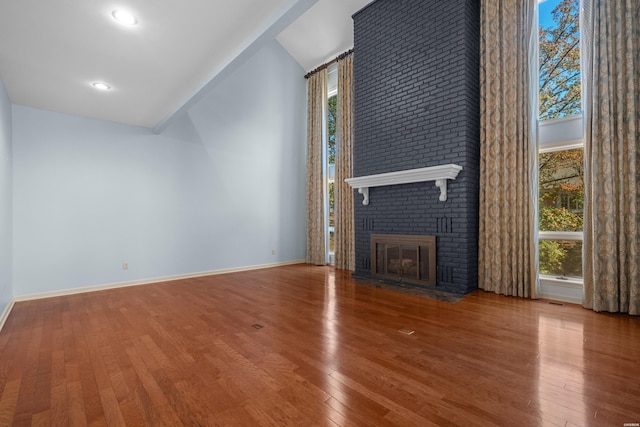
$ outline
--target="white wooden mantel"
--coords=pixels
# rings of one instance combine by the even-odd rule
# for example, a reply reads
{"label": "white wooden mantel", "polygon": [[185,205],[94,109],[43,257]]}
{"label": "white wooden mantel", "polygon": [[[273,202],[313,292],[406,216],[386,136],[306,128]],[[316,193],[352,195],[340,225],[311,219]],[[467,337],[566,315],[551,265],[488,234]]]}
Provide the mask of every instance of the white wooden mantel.
{"label": "white wooden mantel", "polygon": [[364,176],[344,179],[352,188],[357,188],[359,193],[364,197],[362,204],[369,205],[369,187],[375,187],[420,182],[435,181],[435,185],[440,189],[440,194],[439,201],[447,201],[447,180],[456,178],[463,167],[455,164],[437,165],[436,166],[421,168]]}

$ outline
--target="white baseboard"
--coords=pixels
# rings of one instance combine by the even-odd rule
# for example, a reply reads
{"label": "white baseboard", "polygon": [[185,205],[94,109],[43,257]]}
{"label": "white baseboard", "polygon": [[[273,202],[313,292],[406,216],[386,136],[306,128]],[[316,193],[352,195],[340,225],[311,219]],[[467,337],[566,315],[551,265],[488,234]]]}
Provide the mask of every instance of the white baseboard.
{"label": "white baseboard", "polygon": [[202,272],[161,277],[140,280],[120,282],[60,290],[38,293],[16,296],[10,305],[12,306],[14,302],[27,301],[90,292],[126,287],[143,285],[192,278],[232,273],[270,268],[289,265],[304,263],[305,260],[288,261],[224,269]]}
{"label": "white baseboard", "polygon": [[3,328],[6,321],[10,314],[15,303],[15,299],[12,299],[9,303],[5,308],[1,316],[0,317],[0,330],[1,332]]}

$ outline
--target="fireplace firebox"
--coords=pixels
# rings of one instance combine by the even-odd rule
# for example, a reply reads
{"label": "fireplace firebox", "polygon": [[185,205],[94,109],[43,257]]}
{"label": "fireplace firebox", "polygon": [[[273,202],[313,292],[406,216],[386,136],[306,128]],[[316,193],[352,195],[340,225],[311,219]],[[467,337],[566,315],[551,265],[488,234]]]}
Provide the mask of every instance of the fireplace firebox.
{"label": "fireplace firebox", "polygon": [[371,276],[421,285],[436,286],[436,236],[393,235],[383,234],[372,234],[371,239]]}

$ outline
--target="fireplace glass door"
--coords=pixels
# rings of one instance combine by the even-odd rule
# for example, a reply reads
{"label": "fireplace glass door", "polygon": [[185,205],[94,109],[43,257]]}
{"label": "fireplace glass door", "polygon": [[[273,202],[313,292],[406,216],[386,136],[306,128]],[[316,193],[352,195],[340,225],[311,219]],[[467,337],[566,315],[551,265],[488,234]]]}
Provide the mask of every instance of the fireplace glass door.
{"label": "fireplace glass door", "polygon": [[386,235],[385,238],[380,238],[384,235],[373,235],[372,240],[372,257],[374,261],[372,265],[372,272],[374,276],[387,277],[396,280],[422,284],[435,285],[435,236],[408,236]]}

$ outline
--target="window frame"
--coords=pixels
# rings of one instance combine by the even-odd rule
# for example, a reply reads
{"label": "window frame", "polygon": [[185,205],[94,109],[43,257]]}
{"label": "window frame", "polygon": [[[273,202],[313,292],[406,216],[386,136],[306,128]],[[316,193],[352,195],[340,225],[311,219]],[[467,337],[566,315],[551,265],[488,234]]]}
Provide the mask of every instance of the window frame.
{"label": "window frame", "polygon": [[[553,119],[538,121],[538,154],[548,152],[561,151],[579,148],[584,149],[584,136],[583,117],[582,112],[574,115]],[[538,273],[540,284],[541,296],[544,297],[568,302],[581,303],[583,290],[583,278],[570,277],[564,278]],[[561,240],[584,241],[584,231],[542,231],[538,230],[537,240]]]}
{"label": "window frame", "polygon": [[334,265],[335,259],[334,254],[331,250],[330,245],[330,233],[335,233],[334,227],[330,226],[329,188],[329,183],[334,180],[335,166],[332,169],[328,163],[329,153],[329,145],[328,122],[329,107],[328,102],[329,98],[336,96],[338,92],[337,77],[338,70],[336,62],[327,66],[327,92],[324,100],[323,127],[323,183],[325,223],[324,226],[325,248],[325,258],[329,265]]}

